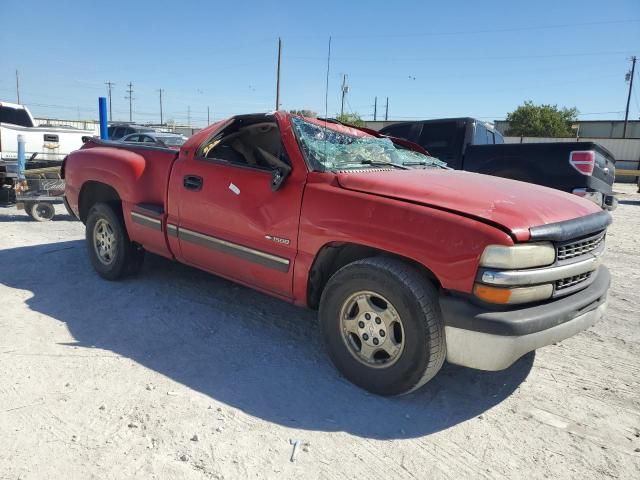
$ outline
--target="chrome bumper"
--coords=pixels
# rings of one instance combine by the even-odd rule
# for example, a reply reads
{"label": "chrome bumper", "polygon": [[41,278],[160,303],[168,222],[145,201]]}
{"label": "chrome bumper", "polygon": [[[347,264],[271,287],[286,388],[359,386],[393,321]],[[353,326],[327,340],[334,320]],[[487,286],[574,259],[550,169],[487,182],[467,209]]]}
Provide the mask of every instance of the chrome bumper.
{"label": "chrome bumper", "polygon": [[594,309],[574,318],[569,321],[545,330],[518,336],[506,336],[468,330],[449,326],[445,326],[445,330],[447,350],[447,362],[476,369],[492,371],[501,370],[508,367],[525,354],[538,348],[563,340],[589,328],[601,319],[606,311],[607,303],[605,302]]}
{"label": "chrome bumper", "polygon": [[616,209],[618,205],[618,199],[613,195],[608,195],[598,191],[585,188],[577,188],[571,192],[576,195],[589,200],[595,203],[602,208],[609,211],[612,211]]}

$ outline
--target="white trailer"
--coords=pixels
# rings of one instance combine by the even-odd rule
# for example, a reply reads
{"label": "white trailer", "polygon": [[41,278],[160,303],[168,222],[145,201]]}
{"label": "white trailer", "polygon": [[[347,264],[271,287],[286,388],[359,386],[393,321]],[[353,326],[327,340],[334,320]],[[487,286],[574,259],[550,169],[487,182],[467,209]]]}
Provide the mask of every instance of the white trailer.
{"label": "white trailer", "polygon": [[19,134],[25,138],[25,154],[28,161],[27,168],[31,166],[38,168],[61,163],[65,156],[72,151],[79,149],[83,143],[83,137],[95,136],[94,130],[82,130],[70,127],[35,126],[33,117],[28,109],[22,105],[4,102],[0,102],[0,189],[0,201],[11,201],[13,197],[12,193],[17,172],[17,139]]}

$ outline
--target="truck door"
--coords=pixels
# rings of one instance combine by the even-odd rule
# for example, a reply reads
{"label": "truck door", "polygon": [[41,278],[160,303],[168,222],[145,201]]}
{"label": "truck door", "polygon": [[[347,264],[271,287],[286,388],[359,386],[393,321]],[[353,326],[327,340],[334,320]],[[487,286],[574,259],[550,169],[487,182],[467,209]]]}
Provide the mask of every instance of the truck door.
{"label": "truck door", "polygon": [[179,236],[181,261],[211,272],[286,298],[292,297],[292,283],[293,265],[297,250],[297,235],[306,171],[292,169],[280,188],[274,191],[272,187],[275,169],[286,175],[290,162],[281,140],[280,131],[274,117],[258,116],[240,116],[185,158],[178,160],[172,173],[169,190],[169,205],[177,205],[179,222],[175,229],[170,222],[167,234]]}

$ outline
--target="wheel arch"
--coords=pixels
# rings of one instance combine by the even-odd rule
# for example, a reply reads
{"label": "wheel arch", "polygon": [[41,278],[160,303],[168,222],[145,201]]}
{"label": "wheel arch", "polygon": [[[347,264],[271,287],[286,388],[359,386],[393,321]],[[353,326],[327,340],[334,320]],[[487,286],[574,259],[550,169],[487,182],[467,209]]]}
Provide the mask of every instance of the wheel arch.
{"label": "wheel arch", "polygon": [[426,280],[431,282],[437,289],[441,289],[441,283],[437,277],[428,267],[417,261],[408,257],[384,250],[362,244],[342,242],[330,242],[321,247],[314,259],[307,278],[307,306],[313,309],[318,309],[321,295],[330,277],[341,268],[348,264],[361,259],[382,256],[396,258],[416,268]]}
{"label": "wheel arch", "polygon": [[98,181],[90,180],[83,183],[78,199],[79,219],[86,224],[87,216],[92,206],[99,202],[107,203],[114,206],[115,210],[121,212],[121,197],[113,186]]}

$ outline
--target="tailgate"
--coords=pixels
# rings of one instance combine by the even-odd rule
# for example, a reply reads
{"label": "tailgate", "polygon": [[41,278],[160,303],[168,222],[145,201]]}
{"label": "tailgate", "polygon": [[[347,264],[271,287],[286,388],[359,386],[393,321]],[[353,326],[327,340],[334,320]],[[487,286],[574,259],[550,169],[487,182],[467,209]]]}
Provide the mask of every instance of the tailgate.
{"label": "tailgate", "polygon": [[614,184],[615,174],[615,159],[610,151],[598,144],[593,143],[592,148],[596,153],[595,164],[593,174],[594,177],[610,185]]}

